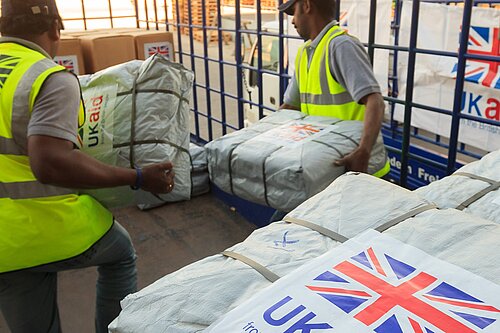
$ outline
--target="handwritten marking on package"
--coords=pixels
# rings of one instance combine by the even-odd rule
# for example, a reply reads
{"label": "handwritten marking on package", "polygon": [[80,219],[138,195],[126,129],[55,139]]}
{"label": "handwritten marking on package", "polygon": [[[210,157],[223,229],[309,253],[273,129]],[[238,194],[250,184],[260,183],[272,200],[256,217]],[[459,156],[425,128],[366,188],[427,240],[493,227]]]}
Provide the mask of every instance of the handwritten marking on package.
{"label": "handwritten marking on package", "polygon": [[286,248],[287,246],[288,245],[295,244],[299,242],[299,240],[291,240],[287,239],[287,238],[289,231],[286,231],[283,236],[281,240],[276,240],[274,241],[274,245],[277,247],[281,247]]}

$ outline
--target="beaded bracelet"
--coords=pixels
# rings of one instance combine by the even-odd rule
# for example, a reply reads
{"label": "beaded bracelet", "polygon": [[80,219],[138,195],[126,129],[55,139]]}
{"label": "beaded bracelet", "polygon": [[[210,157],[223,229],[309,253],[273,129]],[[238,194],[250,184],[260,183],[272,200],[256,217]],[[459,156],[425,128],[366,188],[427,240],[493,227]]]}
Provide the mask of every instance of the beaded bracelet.
{"label": "beaded bracelet", "polygon": [[142,187],[143,183],[142,169],[139,167],[135,167],[136,174],[136,178],[135,185],[132,185],[130,186],[132,190],[138,190]]}

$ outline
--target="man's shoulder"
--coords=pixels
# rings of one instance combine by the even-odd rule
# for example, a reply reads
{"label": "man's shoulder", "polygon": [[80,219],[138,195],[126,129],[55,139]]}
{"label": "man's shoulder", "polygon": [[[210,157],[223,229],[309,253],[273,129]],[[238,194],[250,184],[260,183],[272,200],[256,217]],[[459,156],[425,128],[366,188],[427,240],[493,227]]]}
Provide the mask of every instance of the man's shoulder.
{"label": "man's shoulder", "polygon": [[346,33],[340,35],[333,38],[332,39],[329,44],[330,44],[330,48],[335,47],[342,45],[347,45],[358,46],[362,45],[358,38],[354,36],[353,36]]}
{"label": "man's shoulder", "polygon": [[45,85],[47,85],[50,81],[50,85],[55,86],[64,87],[68,89],[80,89],[78,77],[73,74],[67,71],[60,71],[58,72],[52,73],[47,79]]}

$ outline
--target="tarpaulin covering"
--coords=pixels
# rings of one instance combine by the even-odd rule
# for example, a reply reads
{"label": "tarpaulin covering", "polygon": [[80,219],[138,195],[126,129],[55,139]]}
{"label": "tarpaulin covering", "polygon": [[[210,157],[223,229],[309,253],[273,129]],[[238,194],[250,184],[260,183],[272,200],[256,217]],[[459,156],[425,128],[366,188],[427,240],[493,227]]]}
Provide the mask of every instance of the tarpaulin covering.
{"label": "tarpaulin covering", "polygon": [[[500,331],[500,285],[496,284],[384,234],[371,230],[367,230],[321,256],[311,260],[254,295],[208,328],[205,333],[255,332],[278,333],[289,332],[404,333],[424,333],[467,332],[496,333]],[[443,303],[454,304],[447,308]]]}
{"label": "tarpaulin covering", "polygon": [[[330,117],[308,116],[298,111],[283,110],[272,114],[252,126],[232,133],[208,143],[205,147],[208,155],[210,180],[224,191],[253,202],[269,206],[282,211],[290,211],[308,198],[320,192],[336,178],[345,172],[345,167],[334,166],[334,162],[353,151],[359,145],[364,123],[357,121],[343,121]],[[387,162],[387,155],[380,134],[371,153],[368,172],[372,174],[382,169]]]}
{"label": "tarpaulin covering", "polygon": [[[325,190],[303,203],[284,218],[292,223],[281,221],[255,231],[243,242],[233,246],[228,250],[248,257],[280,276],[285,275],[306,262],[321,255],[345,241],[369,229],[375,229],[440,259],[458,266],[495,283],[500,283],[500,226],[494,223],[454,209],[436,209],[416,193],[371,176],[363,174],[349,173],[338,178]],[[110,326],[111,332],[199,332],[262,289],[271,284],[265,277],[246,264],[219,254],[198,261],[162,278],[139,292],[128,296],[122,302],[122,312]],[[306,222],[320,231],[323,226],[331,233],[330,237],[298,224]]]}
{"label": "tarpaulin covering", "polygon": [[481,160],[470,163],[462,167],[451,176],[447,177],[415,190],[419,195],[434,203],[440,208],[455,208],[466,212],[495,222],[500,224],[500,150],[485,155]]}
{"label": "tarpaulin covering", "polygon": [[191,195],[192,197],[201,195],[210,192],[210,183],[208,169],[208,165],[207,156],[206,152],[204,148],[193,143],[190,143],[189,150],[191,158],[191,167],[192,187],[192,191]]}
{"label": "tarpaulin covering", "polygon": [[[190,167],[191,189],[190,197],[198,196],[210,192],[210,183],[208,171],[206,152],[205,152],[204,148],[193,143],[189,143]],[[162,200],[156,200],[156,202],[144,204],[137,204],[138,208],[142,210],[146,210],[158,207],[166,203]]]}
{"label": "tarpaulin covering", "polygon": [[193,73],[179,64],[174,63],[159,55],[155,55],[145,61],[133,61],[112,67],[91,75],[79,77],[86,108],[86,120],[80,134],[83,139],[82,150],[103,162],[122,167],[140,167],[159,162],[172,161],[176,175],[174,189],[171,193],[157,196],[143,191],[132,192],[129,187],[86,191],[108,206],[115,206],[131,203],[134,199],[137,204],[153,204],[190,199],[191,189],[189,142],[190,135],[189,118],[189,105],[194,77]]}

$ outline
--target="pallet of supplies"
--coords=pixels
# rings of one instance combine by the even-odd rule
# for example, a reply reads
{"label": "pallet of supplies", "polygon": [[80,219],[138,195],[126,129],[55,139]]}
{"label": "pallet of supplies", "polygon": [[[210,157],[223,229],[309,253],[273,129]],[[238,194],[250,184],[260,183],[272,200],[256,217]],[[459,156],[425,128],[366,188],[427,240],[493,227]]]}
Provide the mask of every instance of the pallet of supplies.
{"label": "pallet of supplies", "polygon": [[[330,117],[308,116],[298,111],[281,110],[266,117],[250,127],[229,134],[210,142],[206,146],[209,164],[209,173],[212,182],[222,190],[247,200],[283,211],[290,211],[309,198],[324,189],[336,178],[345,172],[345,167],[334,166],[334,162],[356,149],[360,141],[363,129],[363,123],[359,121],[344,121]],[[387,162],[387,154],[380,134],[371,152],[368,173],[373,174],[385,167]]]}
{"label": "pallet of supplies", "polygon": [[136,60],[108,68],[95,74],[80,77],[86,114],[80,133],[83,151],[105,163],[122,167],[142,167],[154,163],[170,161],[174,164],[175,178],[175,189],[168,194],[156,195],[143,191],[133,191],[128,187],[83,191],[92,195],[109,207],[118,206],[133,203],[148,205],[159,205],[163,203],[191,199],[191,182],[189,144],[190,140],[189,106],[194,78],[194,74],[178,63],[174,63],[159,55],[155,55],[144,61]]}
{"label": "pallet of supplies", "polygon": [[[294,270],[370,229],[374,230],[449,264],[455,265],[495,284],[500,284],[500,225],[454,209],[438,209],[415,193],[383,180],[365,174],[347,173],[337,179],[323,191],[306,201],[287,215],[284,220],[256,230],[244,241],[219,254],[200,260],[162,278],[138,292],[128,296],[121,302],[122,312],[110,326],[110,331],[115,333],[136,332],[200,332],[280,278],[286,276]],[[459,315],[448,313],[456,320],[463,321]],[[406,265],[404,271],[409,272]]]}

